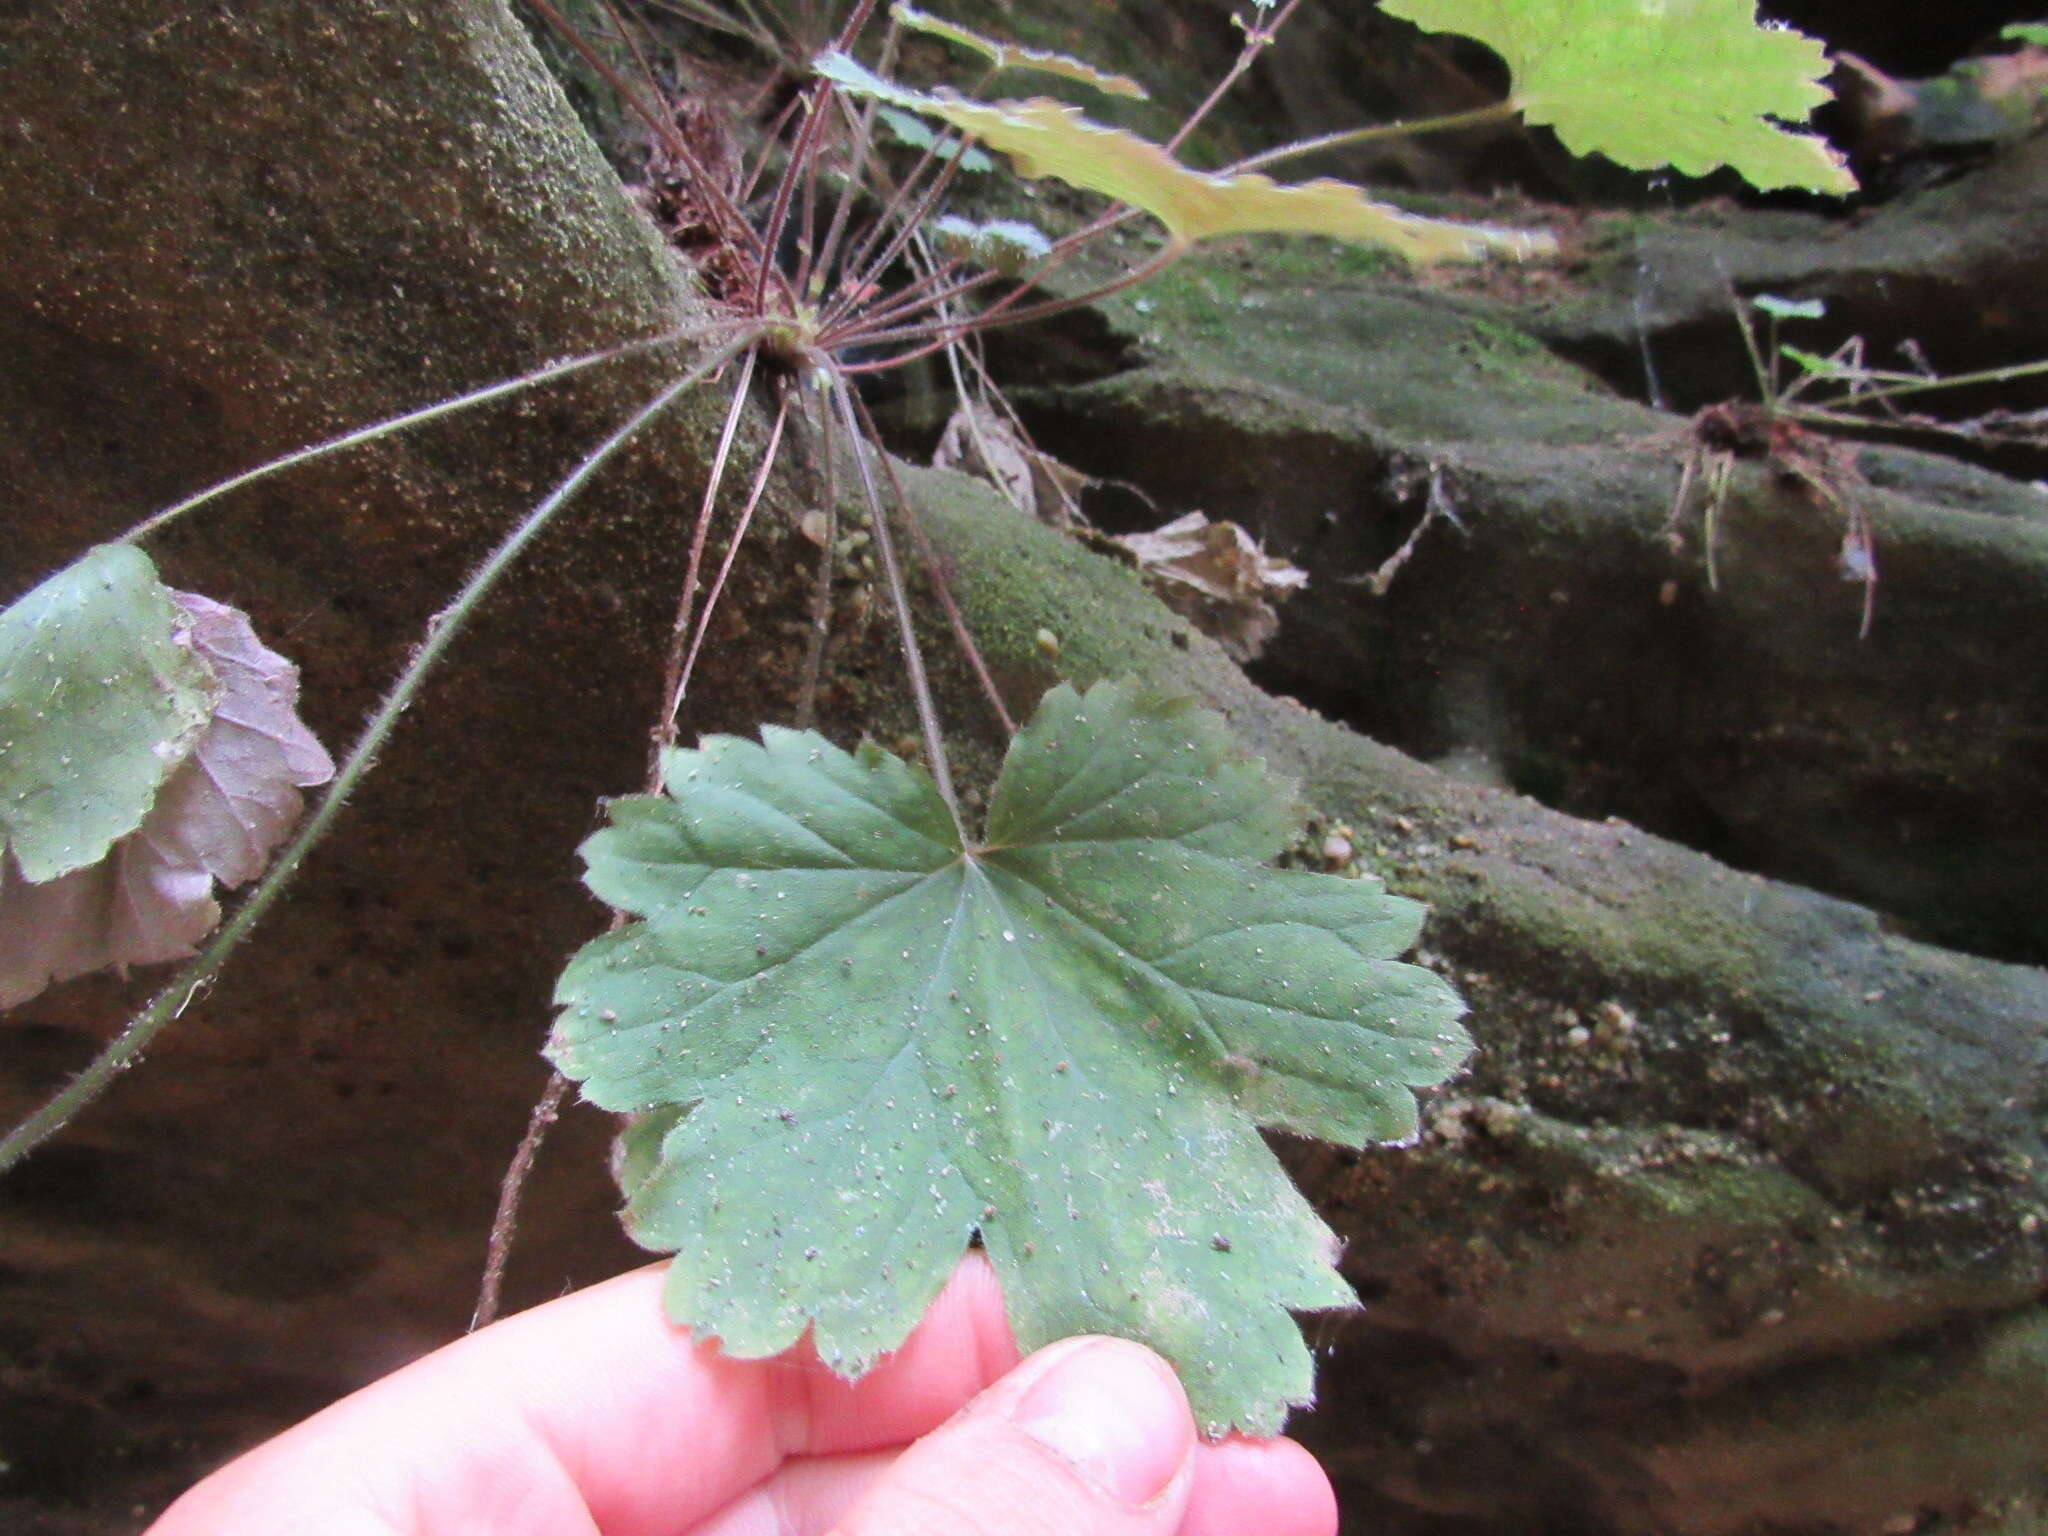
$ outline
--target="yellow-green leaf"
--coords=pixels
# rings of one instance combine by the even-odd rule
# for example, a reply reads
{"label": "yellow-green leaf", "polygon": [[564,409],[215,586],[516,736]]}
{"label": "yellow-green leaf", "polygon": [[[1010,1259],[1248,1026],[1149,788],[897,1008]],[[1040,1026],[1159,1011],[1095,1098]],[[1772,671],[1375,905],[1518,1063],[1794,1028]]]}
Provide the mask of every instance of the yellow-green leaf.
{"label": "yellow-green leaf", "polygon": [[1121,129],[1094,123],[1076,108],[1040,97],[1020,102],[976,103],[948,90],[916,92],[884,79],[842,54],[827,53],[813,62],[818,73],[844,89],[939,118],[1009,157],[1018,173],[1027,178],[1050,177],[1140,208],[1162,221],[1176,241],[1185,243],[1242,233],[1306,233],[1382,247],[1417,262],[1475,261],[1493,252],[1523,258],[1548,254],[1556,248],[1548,234],[1419,217],[1371,200],[1358,188],[1329,178],[1286,186],[1258,173],[1210,174],[1183,165],[1161,146]]}
{"label": "yellow-green leaf", "polygon": [[1474,38],[1500,54],[1512,73],[1512,100],[1530,123],[1549,125],[1575,154],[1600,153],[1635,170],[1671,167],[1690,176],[1728,166],[1761,189],[1799,188],[1844,195],[1857,187],[1841,156],[1819,137],[1789,131],[1773,119],[1802,123],[1830,95],[1821,82],[1830,68],[1821,42],[1783,26],[1757,25],[1754,0],[1384,0],[1383,9],[1431,31],[1452,31]]}

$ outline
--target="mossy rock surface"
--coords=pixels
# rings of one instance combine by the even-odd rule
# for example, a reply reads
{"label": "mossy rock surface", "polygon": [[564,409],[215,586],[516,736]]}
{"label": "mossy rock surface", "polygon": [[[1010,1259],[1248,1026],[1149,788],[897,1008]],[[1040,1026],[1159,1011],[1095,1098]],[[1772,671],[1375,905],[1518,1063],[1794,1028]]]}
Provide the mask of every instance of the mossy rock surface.
{"label": "mossy rock surface", "polygon": [[[1675,517],[1693,423],[1622,397],[1528,331],[1527,280],[1499,274],[1376,275],[1328,249],[1207,253],[1173,271],[1159,291],[1126,295],[1039,346],[1025,413],[1046,447],[1105,481],[1097,511],[1121,528],[1196,510],[1233,519],[1312,576],[1256,676],[1416,755],[1514,787],[1581,816],[1620,815],[1745,867],[1872,905],[1922,937],[2016,960],[2048,959],[2048,680],[2011,660],[2048,644],[2048,500],[2033,483],[1918,449],[1810,447],[1836,465],[1834,503],[1773,462],[1742,461],[1708,517],[1704,469]],[[1861,636],[1866,587],[1843,575],[1848,508],[1870,521],[1877,571],[1868,636]],[[1381,594],[1375,576],[1418,525],[1435,475],[1457,520],[1433,525]]]}

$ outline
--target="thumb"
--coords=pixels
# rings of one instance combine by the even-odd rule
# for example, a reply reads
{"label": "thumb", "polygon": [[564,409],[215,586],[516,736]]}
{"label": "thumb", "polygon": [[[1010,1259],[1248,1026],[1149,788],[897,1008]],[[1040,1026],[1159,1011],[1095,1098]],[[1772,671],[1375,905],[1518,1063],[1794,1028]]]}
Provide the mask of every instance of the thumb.
{"label": "thumb", "polygon": [[1027,1359],[968,1404],[956,1417],[906,1450],[835,1527],[835,1536],[1171,1536],[1179,1527],[1192,1480],[1196,1433],[1185,1394],[1167,1362],[1140,1345],[1108,1337],[1081,1337],[1054,1344]]}

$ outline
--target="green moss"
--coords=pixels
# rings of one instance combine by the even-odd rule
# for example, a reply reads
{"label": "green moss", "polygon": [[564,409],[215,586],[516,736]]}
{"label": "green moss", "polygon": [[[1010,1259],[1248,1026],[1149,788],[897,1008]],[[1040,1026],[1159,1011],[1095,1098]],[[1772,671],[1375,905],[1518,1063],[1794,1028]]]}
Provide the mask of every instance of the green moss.
{"label": "green moss", "polygon": [[1541,342],[1514,326],[1484,315],[1474,315],[1469,318],[1471,355],[1481,371],[1492,371],[1520,375],[1532,365],[1551,359],[1551,355]]}
{"label": "green moss", "polygon": [[1225,339],[1245,321],[1242,275],[1221,262],[1182,261],[1132,292],[1127,301],[1128,311],[1142,330],[1156,327],[1169,334],[1198,336],[1209,343]]}
{"label": "green moss", "polygon": [[[1029,685],[1032,695],[1062,678],[1081,684],[1128,674],[1164,676],[1187,658],[1173,636],[1188,636],[1188,626],[1156,601],[1133,570],[1105,558],[1023,516],[981,482],[940,471],[910,469],[904,475],[930,537],[952,567],[954,590],[984,656],[999,675]],[[1040,641],[1041,629],[1059,642],[1056,659]]]}
{"label": "green moss", "polygon": [[[1651,413],[1619,400],[1588,374],[1552,354],[1483,299],[1422,291],[1403,276],[1369,278],[1343,268],[1380,257],[1319,241],[1258,239],[1198,252],[1142,287],[1101,306],[1113,324],[1161,362],[1187,375],[1234,383],[1233,399],[1284,391],[1347,414],[1342,431],[1356,430],[1354,412],[1362,410],[1390,433],[1435,441],[1578,443],[1611,440],[1617,433],[1650,431]],[[1236,405],[1214,429],[1227,434],[1249,429],[1242,406]]]}

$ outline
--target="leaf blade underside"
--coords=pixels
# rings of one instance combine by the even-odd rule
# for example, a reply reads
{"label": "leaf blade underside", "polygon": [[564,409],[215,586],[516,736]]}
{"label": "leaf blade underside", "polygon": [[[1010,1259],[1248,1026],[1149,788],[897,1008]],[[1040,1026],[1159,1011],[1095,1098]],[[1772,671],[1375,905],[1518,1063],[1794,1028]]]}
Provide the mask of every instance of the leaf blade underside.
{"label": "leaf blade underside", "polygon": [[1254,860],[1279,844],[1286,799],[1258,765],[1234,757],[1219,721],[1185,703],[1104,685],[1055,691],[1014,745],[991,801],[989,845],[964,848],[927,779],[873,747],[849,756],[814,735],[769,731],[762,746],[721,737],[670,758],[670,796],[617,802],[612,826],[586,843],[592,889],[641,920],[592,942],[564,972],[552,1059],[600,1106],[642,1113],[623,1148],[629,1227],[644,1245],[677,1251],[669,1282],[671,1314],[744,1356],[777,1353],[813,1327],[820,1357],[851,1375],[900,1342],[978,1232],[996,1268],[1022,1345],[1093,1331],[1142,1339],[1177,1364],[1205,1428],[1271,1433],[1310,1390],[1311,1362],[1287,1310],[1350,1305],[1329,1234],[1256,1133],[1259,1123],[1359,1142],[1413,1134],[1413,1087],[1443,1080],[1467,1052],[1456,999],[1436,976],[1390,958],[1413,941],[1421,910],[1365,882],[1265,868]]}

